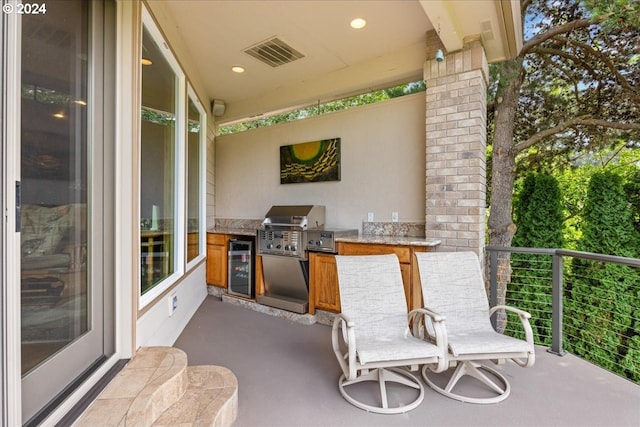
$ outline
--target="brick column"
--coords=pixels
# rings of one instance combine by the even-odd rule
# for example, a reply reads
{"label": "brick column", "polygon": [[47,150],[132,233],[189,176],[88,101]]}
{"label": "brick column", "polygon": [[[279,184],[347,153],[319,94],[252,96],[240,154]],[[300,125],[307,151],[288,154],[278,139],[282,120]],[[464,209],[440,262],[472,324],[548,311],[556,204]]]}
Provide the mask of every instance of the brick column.
{"label": "brick column", "polygon": [[488,66],[484,50],[479,40],[466,42],[462,51],[445,54],[444,62],[435,61],[435,53],[441,43],[434,31],[427,35],[428,56],[424,66],[424,75],[426,86],[426,237],[441,240],[440,250],[472,250],[482,256],[485,244],[486,158],[486,103],[488,76]]}

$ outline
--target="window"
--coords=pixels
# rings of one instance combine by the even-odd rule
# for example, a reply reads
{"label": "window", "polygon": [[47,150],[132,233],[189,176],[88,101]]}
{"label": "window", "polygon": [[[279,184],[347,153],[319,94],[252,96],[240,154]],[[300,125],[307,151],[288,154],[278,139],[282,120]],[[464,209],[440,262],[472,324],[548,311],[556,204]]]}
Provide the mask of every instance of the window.
{"label": "window", "polygon": [[185,76],[147,11],[143,10],[142,65],[142,92],[140,148],[140,307],[145,306],[183,275],[189,261],[197,261],[204,256],[203,194],[204,158],[204,131],[205,115],[202,107],[191,89],[188,96]]}
{"label": "window", "polygon": [[357,95],[322,103],[320,101],[316,104],[279,113],[266,114],[256,119],[246,119],[236,120],[222,125],[218,128],[217,135],[226,135],[241,132],[252,129],[274,125],[281,123],[304,119],[324,114],[340,111],[354,107],[385,101],[385,100],[398,97],[426,91],[426,84],[424,80],[421,80],[382,89],[364,93]]}
{"label": "window", "polygon": [[204,154],[206,132],[204,128],[205,114],[202,107],[193,94],[192,90],[189,90],[188,108],[187,145],[187,263],[195,261],[204,257],[204,224],[203,219],[205,215],[203,210],[205,205],[202,201],[205,199],[204,188],[201,177],[205,171]]}

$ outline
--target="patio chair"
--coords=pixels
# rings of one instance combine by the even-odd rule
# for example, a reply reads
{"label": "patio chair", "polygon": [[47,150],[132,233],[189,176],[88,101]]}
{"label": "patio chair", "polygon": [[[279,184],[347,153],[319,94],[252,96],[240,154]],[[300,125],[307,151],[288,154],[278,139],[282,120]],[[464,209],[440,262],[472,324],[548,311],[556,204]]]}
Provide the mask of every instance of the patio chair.
{"label": "patio chair", "polygon": [[[413,336],[409,329],[409,322],[430,314],[424,309],[415,310],[408,314],[399,261],[395,254],[384,255],[336,256],[338,280],[342,312],[335,317],[332,330],[332,347],[343,372],[338,383],[340,392],[346,400],[357,407],[371,412],[389,414],[406,412],[418,406],[424,398],[424,387],[420,380],[402,367],[412,367],[414,371],[419,369],[419,365],[427,363],[447,369],[442,357],[446,348],[444,342],[437,340],[435,345]],[[349,394],[345,388],[366,381],[375,381],[379,388],[380,402],[354,397],[359,390],[349,389]],[[394,382],[418,390],[418,398],[407,403],[406,392],[412,395],[416,392],[403,387],[390,394],[394,397],[398,394],[404,395],[390,406],[387,391],[387,382]],[[440,331],[441,319],[437,316],[433,318],[436,331]]]}
{"label": "patio chair", "polygon": [[[503,374],[480,362],[490,360],[502,362],[511,359],[523,368],[534,365],[535,357],[532,329],[529,323],[530,313],[503,305],[495,306],[490,310],[478,257],[474,252],[426,252],[416,254],[423,297],[425,307],[445,318],[445,333],[448,350],[445,357],[451,367],[457,366],[445,387],[438,386],[431,378],[430,367],[426,364],[422,370],[422,376],[431,388],[448,397],[465,402],[482,404],[497,403],[507,398],[510,392],[510,384]],[[502,309],[514,312],[518,315],[525,333],[525,340],[513,338],[496,332],[490,322],[491,314]],[[461,378],[466,375],[476,378],[493,391],[489,397],[474,397],[457,393],[453,391]],[[424,334],[432,335],[428,323]],[[483,371],[492,374],[487,376]]]}

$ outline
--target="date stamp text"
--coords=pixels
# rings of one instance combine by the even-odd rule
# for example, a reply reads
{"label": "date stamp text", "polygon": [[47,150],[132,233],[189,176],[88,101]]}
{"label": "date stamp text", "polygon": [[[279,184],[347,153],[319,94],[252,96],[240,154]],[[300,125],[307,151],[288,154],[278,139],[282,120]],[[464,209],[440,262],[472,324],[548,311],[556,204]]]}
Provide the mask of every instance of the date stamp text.
{"label": "date stamp text", "polygon": [[29,3],[17,3],[15,4],[7,3],[2,6],[2,9],[5,14],[10,14],[14,13],[20,15],[39,15],[46,14],[46,3],[40,3],[33,2]]}

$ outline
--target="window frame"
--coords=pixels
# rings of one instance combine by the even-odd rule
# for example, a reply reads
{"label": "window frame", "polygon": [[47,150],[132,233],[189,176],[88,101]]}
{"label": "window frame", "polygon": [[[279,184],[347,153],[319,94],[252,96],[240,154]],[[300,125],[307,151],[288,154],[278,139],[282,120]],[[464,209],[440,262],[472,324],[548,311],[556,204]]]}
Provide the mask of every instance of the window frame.
{"label": "window frame", "polygon": [[[141,44],[144,29],[146,29],[170,66],[174,74],[175,82],[176,112],[174,130],[175,143],[174,162],[175,173],[173,185],[175,186],[173,220],[173,240],[172,244],[173,256],[173,272],[155,284],[146,293],[142,294],[141,266],[138,261],[137,282],[138,310],[141,310],[154,304],[156,300],[179,281],[194,264],[205,258],[204,250],[205,230],[203,208],[207,204],[201,202],[199,232],[200,253],[196,258],[187,264],[186,258],[187,232],[187,144],[188,122],[188,102],[190,94],[194,93],[192,99],[200,111],[202,120],[203,109],[198,97],[188,83],[185,73],[170,48],[168,43],[147,7],[142,6],[142,21],[140,39]],[[199,176],[201,192],[200,197],[204,195],[204,182],[205,170],[203,164],[206,153],[206,144],[202,143],[202,139],[206,132],[202,133],[200,146],[201,162],[201,168]],[[141,161],[139,162],[138,179],[138,201],[140,201],[142,185],[141,177],[142,173]],[[142,112],[142,92],[143,88],[140,79],[140,103],[138,111]],[[138,253],[140,259],[140,230],[138,226]],[[142,144],[141,125],[138,137],[138,147]],[[138,222],[140,218],[140,206],[138,212]]]}
{"label": "window frame", "polygon": [[[204,179],[206,172],[206,151],[207,129],[207,114],[204,108],[191,84],[187,83],[187,95],[186,99],[187,111],[187,124],[186,131],[188,135],[188,103],[190,99],[194,104],[199,113],[200,128],[198,145],[199,155],[199,187],[198,196],[200,201],[198,214],[199,218],[198,229],[199,238],[198,243],[198,255],[188,262],[186,253],[185,251],[186,271],[190,270],[206,258],[206,183]],[[188,207],[188,175],[185,175],[185,213],[187,213]],[[188,236],[188,215],[185,215],[185,236]],[[187,151],[185,165],[188,165],[188,153]],[[185,168],[185,174],[188,174],[188,169],[189,168]],[[188,143],[185,148],[188,149]]]}

